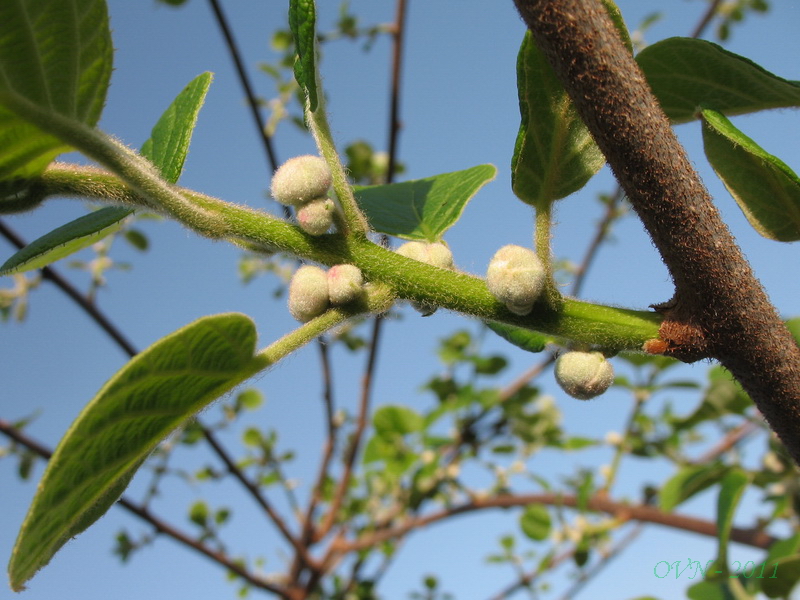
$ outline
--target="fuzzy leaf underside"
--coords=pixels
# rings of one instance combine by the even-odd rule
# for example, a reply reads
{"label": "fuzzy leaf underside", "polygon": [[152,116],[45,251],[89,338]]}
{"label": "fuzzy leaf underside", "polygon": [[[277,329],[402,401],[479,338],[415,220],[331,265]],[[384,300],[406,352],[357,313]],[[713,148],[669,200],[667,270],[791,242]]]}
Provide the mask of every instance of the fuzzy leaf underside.
{"label": "fuzzy leaf underside", "polygon": [[84,530],[107,511],[120,495],[140,465],[161,440],[197,412],[232,389],[251,373],[248,367],[253,359],[256,341],[255,325],[246,315],[230,313],[204,317],[163,338],[133,358],[108,381],[73,423],[62,439],[49,462],[18,536],[9,565],[10,584],[17,592],[70,539]]}

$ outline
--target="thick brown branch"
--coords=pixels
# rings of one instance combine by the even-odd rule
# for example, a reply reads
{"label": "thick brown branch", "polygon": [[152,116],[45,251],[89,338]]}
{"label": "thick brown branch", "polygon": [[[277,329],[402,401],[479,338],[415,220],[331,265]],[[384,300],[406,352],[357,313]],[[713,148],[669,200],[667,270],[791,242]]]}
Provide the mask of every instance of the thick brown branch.
{"label": "thick brown branch", "polygon": [[664,343],[660,349],[687,362],[704,358],[716,358],[735,375],[798,463],[800,463],[800,418],[800,351],[758,282],[711,201],[710,196],[689,161],[637,65],[621,41],[600,0],[515,0],[518,10],[554,68],[660,252],[673,277],[676,289],[674,298],[660,307],[666,317],[661,333]]}

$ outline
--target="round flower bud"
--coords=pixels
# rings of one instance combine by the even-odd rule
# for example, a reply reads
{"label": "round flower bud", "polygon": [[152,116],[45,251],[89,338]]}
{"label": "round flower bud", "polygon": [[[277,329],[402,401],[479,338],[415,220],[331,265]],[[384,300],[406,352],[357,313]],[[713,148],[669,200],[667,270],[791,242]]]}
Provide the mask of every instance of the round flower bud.
{"label": "round flower bud", "polygon": [[533,305],[543,291],[545,280],[545,269],[540,260],[533,250],[515,245],[506,245],[498,250],[490,261],[487,273],[487,285],[490,291],[497,299],[505,304],[509,311],[519,315],[527,315],[532,309]]}
{"label": "round flower bud", "polygon": [[304,265],[295,272],[290,283],[288,303],[289,310],[293,317],[301,322],[306,322],[322,314],[328,309],[329,301],[327,276],[324,270],[316,266]]}
{"label": "round flower bud", "polygon": [[416,260],[434,266],[446,269],[452,269],[454,266],[453,255],[449,248],[445,245],[441,243],[431,243],[415,241],[411,241],[403,244],[397,249],[397,253],[408,258]]}
{"label": "round flower bud", "polygon": [[332,183],[332,177],[331,172],[326,162],[318,156],[306,155],[290,159],[280,166],[274,174],[271,183],[271,194],[275,200],[286,205],[300,205],[313,199],[322,197],[326,195]]}
{"label": "round flower bud", "polygon": [[[452,253],[448,247],[442,243],[431,243],[415,241],[411,241],[403,244],[397,249],[397,253],[408,258],[445,269],[454,269],[454,262]],[[413,307],[424,316],[431,316],[436,310],[436,306],[426,303],[412,302]]]}
{"label": "round flower bud", "polygon": [[361,270],[354,265],[346,264],[332,266],[327,273],[328,289],[328,293],[331,304],[336,305],[340,305],[348,303],[356,299],[362,294],[363,276]]}
{"label": "round flower bud", "polygon": [[613,383],[614,375],[613,368],[610,362],[605,358],[601,352],[587,352],[571,351],[559,356],[555,364],[555,373],[556,381],[565,392],[576,399],[587,400],[604,393]]}
{"label": "round flower bud", "polygon": [[315,198],[298,209],[296,217],[299,225],[305,232],[311,235],[321,235],[328,231],[332,224],[335,207],[334,201],[327,197]]}

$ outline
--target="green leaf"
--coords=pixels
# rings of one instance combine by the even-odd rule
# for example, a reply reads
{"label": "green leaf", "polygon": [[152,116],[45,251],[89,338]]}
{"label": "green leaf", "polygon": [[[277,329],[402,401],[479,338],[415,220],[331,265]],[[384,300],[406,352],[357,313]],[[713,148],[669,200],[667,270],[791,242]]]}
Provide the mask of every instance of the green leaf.
{"label": "green leaf", "polygon": [[308,109],[312,112],[316,111],[318,104],[318,97],[316,68],[316,38],[315,27],[316,23],[315,4],[314,0],[291,0],[289,8],[289,24],[295,43],[297,55],[294,66],[295,77],[299,85],[305,92],[308,104]]}
{"label": "green leaf", "polygon": [[792,334],[794,338],[796,343],[800,346],[800,317],[794,317],[786,322],[787,327]]}
{"label": "green leaf", "polygon": [[194,78],[178,95],[163,114],[151,131],[151,137],[141,146],[141,154],[153,162],[165,180],[176,184],[181,174],[199,111],[203,104],[213,77],[212,73],[206,72]]}
{"label": "green leaf", "polygon": [[526,32],[517,60],[517,81],[521,119],[511,164],[513,191],[522,201],[534,206],[543,207],[582,188],[604,163],[605,159],[575,110],[570,99],[544,55],[537,46],[530,33]]}
{"label": "green leaf", "polygon": [[735,510],[750,480],[749,475],[739,468],[735,468],[728,471],[722,479],[717,506],[717,535],[719,543],[718,559],[721,564],[727,566],[727,549]]}
{"label": "green leaf", "polygon": [[696,426],[703,422],[717,419],[728,414],[742,414],[753,404],[749,397],[739,384],[727,370],[722,367],[717,366],[710,369],[708,373],[709,384],[701,403],[695,411],[686,417],[673,420],[673,424],[676,429],[688,429]]}
{"label": "green leaf", "polygon": [[630,52],[633,53],[633,45],[627,27],[626,27],[620,10],[613,0],[602,0],[604,7],[608,13],[614,24],[623,42]]}
{"label": "green leaf", "polygon": [[554,338],[550,336],[526,329],[510,325],[493,322],[486,322],[487,327],[507,341],[520,348],[529,352],[537,353],[543,351],[548,343],[554,342]]}
{"label": "green leaf", "polygon": [[551,520],[549,512],[545,506],[538,504],[531,504],[526,507],[520,518],[520,526],[524,534],[529,538],[536,541],[546,540],[550,533],[551,525]]}
{"label": "green leaf", "polygon": [[46,134],[17,115],[14,108],[23,104],[49,114],[69,118],[93,127],[98,121],[104,104],[112,67],[112,46],[105,0],[65,0],[56,2],[45,0],[0,1],[0,149],[0,180],[38,175],[59,154],[70,149],[59,140]]}
{"label": "green leaf", "polygon": [[70,539],[81,532],[105,513],[121,494],[139,466],[162,439],[202,408],[229,391],[252,373],[251,365],[255,348],[256,334],[253,322],[244,315],[232,313],[204,317],[163,338],[135,357],[108,381],[70,427],[54,452],[20,531],[9,566],[11,585],[17,592]]}
{"label": "green leaf", "polygon": [[[212,78],[211,73],[203,73],[190,82],[178,95],[162,115],[152,130],[150,138],[142,145],[141,154],[151,160],[168,182],[175,183],[180,176],[199,111],[203,103]],[[0,276],[41,268],[91,245],[120,229],[125,218],[133,213],[132,209],[120,207],[107,207],[72,221],[37,239],[10,257],[0,268]]]}
{"label": "green leaf", "polygon": [[374,231],[411,240],[439,241],[443,235],[460,217],[468,201],[487,183],[495,178],[497,170],[493,165],[485,164],[460,171],[442,174],[423,179],[385,185],[354,187],[357,202]]}
{"label": "green leaf", "polygon": [[710,163],[755,230],[765,238],[786,242],[800,240],[800,179],[794,171],[781,160],[767,152],[733,125],[727,118],[717,111],[702,110],[704,150]]}
{"label": "green leaf", "polygon": [[662,107],[672,122],[681,123],[697,119],[699,108],[711,108],[730,116],[774,108],[800,106],[800,83],[780,78],[747,59],[710,42],[688,38],[670,38],[647,47],[637,55],[637,60]]}
{"label": "green leaf", "polygon": [[424,425],[424,421],[420,415],[407,407],[390,405],[379,408],[375,413],[373,417],[373,422],[376,432],[379,436],[385,436],[404,435],[418,431],[422,429]]}
{"label": "green leaf", "polygon": [[9,258],[0,268],[0,276],[14,274],[44,267],[58,260],[93,244],[121,228],[123,219],[133,213],[130,209],[119,207],[107,207],[83,216],[55,229],[27,245]]}
{"label": "green leaf", "polygon": [[683,467],[662,486],[659,496],[660,509],[665,512],[671,511],[681,503],[689,498],[713,485],[723,477],[728,469],[725,465],[718,463],[713,463],[708,465]]}
{"label": "green leaf", "polygon": [[800,556],[795,555],[781,558],[768,563],[765,571],[764,578],[759,580],[763,592],[770,598],[789,598],[792,591],[800,580]]}

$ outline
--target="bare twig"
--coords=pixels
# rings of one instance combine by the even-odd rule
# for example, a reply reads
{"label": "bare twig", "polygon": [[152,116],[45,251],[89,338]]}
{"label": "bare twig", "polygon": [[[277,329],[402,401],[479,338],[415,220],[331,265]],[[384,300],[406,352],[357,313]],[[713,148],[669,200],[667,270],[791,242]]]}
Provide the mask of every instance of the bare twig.
{"label": "bare twig", "polygon": [[[408,519],[405,523],[384,530],[367,533],[352,542],[340,538],[332,547],[332,551],[340,555],[373,547],[386,540],[398,538],[437,522],[451,518],[457,515],[489,509],[523,507],[533,504],[575,508],[582,502],[577,496],[554,493],[542,493],[538,494],[507,494],[481,499],[477,499],[427,515]],[[664,512],[653,506],[642,504],[635,505],[612,500],[602,495],[595,495],[586,501],[585,506],[588,511],[606,513],[624,521],[633,521],[656,524],[712,537],[717,537],[717,522],[671,512]],[[778,539],[758,528],[746,529],[734,526],[731,531],[731,540],[746,545],[766,549]]]}

